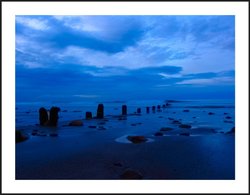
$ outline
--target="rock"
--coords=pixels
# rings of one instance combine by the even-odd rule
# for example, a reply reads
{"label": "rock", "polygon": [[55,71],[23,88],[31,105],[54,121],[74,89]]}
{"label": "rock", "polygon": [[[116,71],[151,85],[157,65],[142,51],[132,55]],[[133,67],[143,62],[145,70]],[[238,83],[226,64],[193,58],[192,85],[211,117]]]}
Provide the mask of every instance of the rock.
{"label": "rock", "polygon": [[50,133],[49,135],[52,137],[58,137],[58,134],[56,133]]}
{"label": "rock", "polygon": [[190,136],[190,133],[184,132],[186,133],[181,133],[178,135],[185,136]]}
{"label": "rock", "polygon": [[173,120],[172,123],[173,124],[181,124],[181,122],[177,120]]}
{"label": "rock", "polygon": [[171,105],[170,103],[167,103],[165,104],[167,107]]}
{"label": "rock", "polygon": [[150,111],[150,107],[146,107],[146,113],[149,113]]}
{"label": "rock", "polygon": [[232,117],[228,116],[224,118],[228,119],[232,119]]}
{"label": "rock", "polygon": [[16,143],[22,142],[28,139],[29,137],[25,134],[19,130],[16,130],[16,132],[15,139]]}
{"label": "rock", "polygon": [[122,163],[118,162],[117,163],[113,163],[113,165],[118,167],[122,167]]}
{"label": "rock", "polygon": [[135,144],[140,143],[146,142],[148,139],[143,136],[127,136],[127,139],[133,143]]}
{"label": "rock", "polygon": [[48,115],[47,110],[43,107],[42,106],[39,110],[39,115],[40,125],[43,126],[47,123],[48,119]]}
{"label": "rock", "polygon": [[75,121],[71,121],[69,124],[69,126],[83,126],[83,121],[81,120],[73,120]]}
{"label": "rock", "polygon": [[141,112],[141,108],[137,108],[137,113],[140,114]]}
{"label": "rock", "polygon": [[118,120],[127,120],[127,118],[125,117],[119,117]]}
{"label": "rock", "polygon": [[32,135],[34,136],[38,134],[38,130],[33,130],[31,134]]}
{"label": "rock", "polygon": [[224,120],[224,123],[233,123],[233,121]]}
{"label": "rock", "polygon": [[85,117],[87,120],[92,119],[92,113],[88,111],[87,113],[86,111]]}
{"label": "rock", "polygon": [[188,129],[192,127],[190,126],[192,125],[183,124],[179,125],[179,128],[188,128]]}
{"label": "rock", "polygon": [[51,126],[57,126],[58,119],[59,117],[58,118],[58,113],[60,110],[60,108],[58,107],[51,107],[50,111],[49,124]]}
{"label": "rock", "polygon": [[103,104],[99,104],[97,110],[97,114],[96,118],[99,119],[103,119],[104,117],[104,105]]}
{"label": "rock", "polygon": [[196,118],[198,117],[193,116],[195,117],[191,117],[195,119]]}
{"label": "rock", "polygon": [[224,115],[228,115],[228,113],[224,113]]}
{"label": "rock", "polygon": [[132,124],[130,125],[132,126],[136,126],[138,124],[134,123]]}
{"label": "rock", "polygon": [[83,111],[77,110],[72,111],[75,112],[81,112]]}
{"label": "rock", "polygon": [[216,113],[210,112],[209,111],[208,115],[214,115]]}
{"label": "rock", "polygon": [[187,110],[183,110],[183,112],[189,112],[191,110],[185,109]]}
{"label": "rock", "polygon": [[152,106],[152,111],[155,112],[156,108],[155,106]]}
{"label": "rock", "polygon": [[136,171],[132,169],[126,169],[120,176],[121,179],[143,179],[143,178],[142,174],[137,171]]}
{"label": "rock", "polygon": [[160,110],[161,108],[161,106],[159,105],[157,105],[157,110]]}
{"label": "rock", "polygon": [[169,131],[173,130],[173,128],[167,127],[163,127],[159,130],[162,131]]}
{"label": "rock", "polygon": [[37,136],[42,136],[43,137],[47,136],[47,134],[43,132],[39,132],[41,133],[37,133]]}
{"label": "rock", "polygon": [[87,127],[89,128],[97,128],[97,126],[91,125],[89,126]]}
{"label": "rock", "polygon": [[153,135],[158,136],[163,136],[163,133],[161,132],[157,132]]}
{"label": "rock", "polygon": [[106,128],[102,126],[98,126],[98,130],[106,130]]}
{"label": "rock", "polygon": [[234,127],[228,132],[226,133],[228,134],[234,134],[235,132],[235,127]]}
{"label": "rock", "polygon": [[163,116],[159,116],[158,118],[163,118]]}
{"label": "rock", "polygon": [[187,129],[191,128],[191,125],[184,124],[180,124],[179,127],[180,128],[189,128]]}
{"label": "rock", "polygon": [[122,115],[127,115],[127,106],[126,105],[122,105]]}
{"label": "rock", "polygon": [[172,118],[168,117],[169,120],[174,120],[174,118]]}

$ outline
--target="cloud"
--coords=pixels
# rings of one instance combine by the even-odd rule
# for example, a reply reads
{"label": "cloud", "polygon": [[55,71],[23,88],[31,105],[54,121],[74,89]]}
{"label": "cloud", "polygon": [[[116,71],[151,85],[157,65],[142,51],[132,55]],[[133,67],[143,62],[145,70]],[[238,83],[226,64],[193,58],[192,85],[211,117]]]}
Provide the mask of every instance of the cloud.
{"label": "cloud", "polygon": [[54,18],[63,23],[64,26],[78,32],[84,33],[89,36],[105,41],[114,42],[121,41],[129,36],[130,38],[134,38],[133,37],[128,35],[135,35],[141,31],[140,28],[141,26],[140,17],[126,16],[70,16],[54,16]]}
{"label": "cloud", "polygon": [[207,93],[205,89],[225,87],[233,92],[234,86],[235,69],[234,28],[234,16],[149,16],[16,16],[16,88],[18,97],[27,95],[31,92],[37,97],[44,97],[45,93],[51,97],[62,97],[66,93],[70,96],[76,98],[102,98],[110,96],[121,96],[125,94],[132,97],[142,94],[153,97],[164,96],[170,93],[177,94],[181,91],[188,92],[200,86],[200,92]]}
{"label": "cloud", "polygon": [[34,30],[39,30],[44,31],[49,29],[50,28],[48,24],[48,21],[43,19],[35,18],[34,17],[34,16],[29,17],[27,16],[16,16],[16,23],[25,26]]}
{"label": "cloud", "polygon": [[218,78],[204,79],[194,79],[186,80],[179,82],[175,83],[178,84],[182,84],[183,86],[183,84],[187,85],[185,84],[192,85],[221,85],[230,84],[234,84],[234,79],[230,77],[222,77]]}
{"label": "cloud", "polygon": [[87,98],[96,98],[100,96],[96,95],[91,95],[85,94],[81,94],[79,95],[73,95],[74,97]]}

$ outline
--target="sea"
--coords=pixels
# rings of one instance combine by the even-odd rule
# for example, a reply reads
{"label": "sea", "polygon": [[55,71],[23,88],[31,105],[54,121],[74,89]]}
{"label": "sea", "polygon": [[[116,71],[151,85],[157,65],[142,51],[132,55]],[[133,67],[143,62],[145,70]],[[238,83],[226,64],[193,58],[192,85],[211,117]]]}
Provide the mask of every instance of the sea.
{"label": "sea", "polygon": [[[120,100],[99,102],[93,101],[56,102],[57,101],[37,102],[16,102],[15,114],[16,128],[39,124],[39,110],[42,106],[47,109],[49,114],[49,110],[52,106],[56,106],[60,108],[59,117],[59,123],[65,123],[68,121],[85,119],[86,112],[92,112],[93,117],[96,116],[98,104],[102,103],[104,106],[104,113],[105,117],[121,115],[122,111],[122,105],[127,105],[127,110],[128,114],[134,114],[137,112],[137,108],[141,108],[141,115],[145,115],[154,117],[163,115],[166,117],[173,117],[177,119],[181,119],[188,123],[196,124],[206,126],[212,126],[220,129],[223,131],[227,131],[235,125],[235,103],[234,99],[200,99],[198,100],[130,100],[128,101]],[[161,105],[161,110],[153,113],[151,107]],[[150,107],[150,113],[146,113],[146,107]],[[167,107],[163,109],[162,106],[168,104]],[[184,111],[188,109],[188,113]]]}

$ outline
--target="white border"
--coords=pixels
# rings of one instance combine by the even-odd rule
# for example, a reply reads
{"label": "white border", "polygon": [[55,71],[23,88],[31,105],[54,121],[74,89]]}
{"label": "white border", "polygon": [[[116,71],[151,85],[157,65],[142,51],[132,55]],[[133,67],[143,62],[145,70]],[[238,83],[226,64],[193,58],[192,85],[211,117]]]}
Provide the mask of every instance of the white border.
{"label": "white border", "polygon": [[[248,109],[248,51],[248,2],[2,2],[2,80],[2,146],[2,192],[5,193],[177,193],[248,193],[248,188]],[[159,180],[137,181],[120,181],[98,180],[93,181],[87,180],[67,180],[59,181],[55,180],[45,181],[28,181],[15,180],[15,144],[14,142],[15,124],[15,41],[15,15],[235,15],[236,17],[236,133],[236,180],[227,181],[225,180],[201,181],[184,180],[180,181],[176,180]]]}

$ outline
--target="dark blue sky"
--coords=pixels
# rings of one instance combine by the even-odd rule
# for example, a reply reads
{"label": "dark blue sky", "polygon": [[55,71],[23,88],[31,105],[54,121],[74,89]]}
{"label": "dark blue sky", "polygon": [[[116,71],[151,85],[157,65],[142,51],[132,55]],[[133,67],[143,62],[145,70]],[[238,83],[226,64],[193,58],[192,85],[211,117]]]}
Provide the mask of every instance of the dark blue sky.
{"label": "dark blue sky", "polygon": [[234,16],[16,16],[16,102],[31,101],[62,100],[104,101],[111,100],[146,99],[167,99],[234,98],[235,83],[235,25]]}

